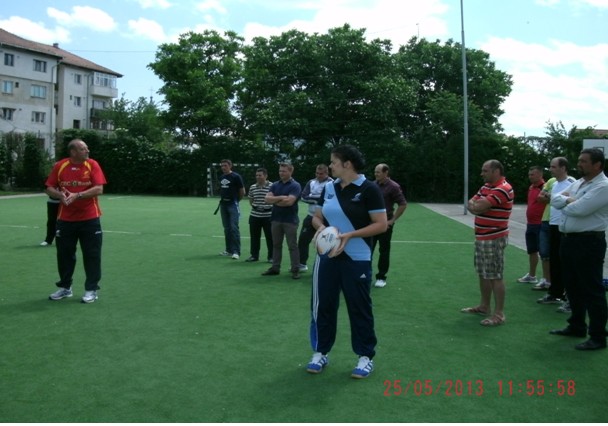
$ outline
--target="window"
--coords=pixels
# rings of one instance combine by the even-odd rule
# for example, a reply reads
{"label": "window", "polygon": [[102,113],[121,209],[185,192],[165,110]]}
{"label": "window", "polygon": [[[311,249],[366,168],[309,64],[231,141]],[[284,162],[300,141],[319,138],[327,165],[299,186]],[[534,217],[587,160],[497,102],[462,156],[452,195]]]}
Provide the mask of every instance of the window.
{"label": "window", "polygon": [[75,84],[80,85],[82,85],[82,74],[74,74],[74,80]]}
{"label": "window", "polygon": [[95,73],[94,76],[94,85],[99,86],[114,88],[116,88],[116,77],[112,75],[101,73]]}
{"label": "window", "polygon": [[80,120],[73,120],[73,129],[80,129]]}
{"label": "window", "polygon": [[31,97],[42,98],[46,98],[46,93],[47,89],[46,86],[32,85],[31,88]]}
{"label": "window", "polygon": [[32,112],[32,122],[44,124],[45,120],[45,113],[43,112]]}
{"label": "window", "polygon": [[106,101],[97,100],[93,100],[93,108],[96,109],[106,109]]}
{"label": "window", "polygon": [[82,101],[82,97],[76,96],[74,98],[74,106],[81,107]]}
{"label": "window", "polygon": [[4,56],[4,65],[7,66],[14,66],[14,56],[13,54],[5,53]]}
{"label": "window", "polygon": [[13,114],[15,110],[16,109],[8,108],[2,108],[2,119],[10,121],[14,120],[13,119]]}
{"label": "window", "polygon": [[34,60],[34,71],[42,72],[46,73],[47,63],[46,61]]}
{"label": "window", "polygon": [[2,93],[11,94],[13,93],[13,82],[11,81],[2,80]]}

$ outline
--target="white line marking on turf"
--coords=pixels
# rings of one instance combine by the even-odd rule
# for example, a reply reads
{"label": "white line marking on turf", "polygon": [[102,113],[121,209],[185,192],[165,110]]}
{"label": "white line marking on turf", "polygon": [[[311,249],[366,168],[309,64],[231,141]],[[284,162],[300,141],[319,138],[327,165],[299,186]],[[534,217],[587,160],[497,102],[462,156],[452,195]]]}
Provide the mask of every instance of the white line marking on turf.
{"label": "white line marking on turf", "polygon": [[451,244],[470,245],[474,243],[472,242],[467,242],[445,241],[407,241],[393,240],[390,242],[395,243],[417,244]]}
{"label": "white line marking on turf", "polygon": [[105,230],[102,232],[107,233],[125,234],[134,235],[141,235],[141,232],[122,231],[117,231]]}
{"label": "white line marking on turf", "polygon": [[185,237],[191,237],[194,235],[190,234],[169,234],[170,236]]}

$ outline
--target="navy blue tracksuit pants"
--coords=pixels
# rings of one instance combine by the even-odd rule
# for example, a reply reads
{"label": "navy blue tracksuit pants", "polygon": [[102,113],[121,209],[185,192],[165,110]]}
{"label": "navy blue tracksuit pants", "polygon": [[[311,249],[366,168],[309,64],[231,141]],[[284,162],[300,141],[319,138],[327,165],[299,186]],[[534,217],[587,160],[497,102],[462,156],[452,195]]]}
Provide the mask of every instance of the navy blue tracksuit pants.
{"label": "navy blue tracksuit pants", "polygon": [[70,288],[72,285],[72,279],[76,264],[76,254],[77,244],[79,241],[81,249],[86,278],[85,283],[85,291],[94,291],[100,289],[98,284],[101,279],[101,263],[102,231],[99,217],[91,220],[72,222],[58,220],[56,238],[58,272],[61,280],[55,285],[62,288]]}
{"label": "navy blue tracksuit pants", "polygon": [[371,285],[371,261],[353,261],[345,255],[335,258],[330,258],[318,255],[314,265],[311,309],[312,313],[310,332],[311,344],[314,351],[326,354],[331,350],[336,338],[338,310],[341,290],[343,292],[346,303],[350,321],[352,350],[359,356],[366,356],[372,359],[375,354],[377,339],[375,334],[370,291]]}

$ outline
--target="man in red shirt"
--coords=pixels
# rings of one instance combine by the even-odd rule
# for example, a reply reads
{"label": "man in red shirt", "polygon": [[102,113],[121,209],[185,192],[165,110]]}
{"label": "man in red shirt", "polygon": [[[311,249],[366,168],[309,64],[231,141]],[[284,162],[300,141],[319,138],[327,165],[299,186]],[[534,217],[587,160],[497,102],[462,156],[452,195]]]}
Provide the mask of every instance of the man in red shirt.
{"label": "man in red shirt", "polygon": [[82,299],[82,303],[91,303],[97,300],[97,292],[101,275],[101,261],[102,233],[100,221],[101,211],[98,204],[98,196],[103,193],[103,185],[107,183],[102,170],[97,162],[89,158],[89,151],[85,142],[79,139],[74,139],[68,145],[70,156],[57,162],[46,181],[46,194],[61,201],[58,215],[56,239],[58,270],[60,279],[55,285],[60,289],[48,296],[52,300],[58,300],[72,296],[72,278],[76,263],[76,245],[80,242],[86,278],[85,283],[85,293]]}
{"label": "man in red shirt", "polygon": [[[528,176],[530,184],[528,192],[526,216],[527,220],[527,226],[525,235],[527,252],[529,256],[529,272],[517,280],[518,282],[534,284],[538,282],[536,275],[536,271],[539,260],[540,240],[540,234],[542,218],[546,205],[539,201],[538,197],[545,183],[543,176],[543,169],[539,166],[533,166],[529,168]],[[549,258],[542,259],[543,277],[548,276]]]}
{"label": "man in red shirt", "polygon": [[[488,160],[483,164],[481,174],[485,183],[480,189],[477,194],[468,201],[468,210],[475,215],[475,255],[474,262],[479,279],[481,298],[480,304],[476,307],[464,308],[460,311],[467,313],[487,315],[489,316],[480,322],[482,326],[495,326],[504,324],[505,320],[504,310],[505,298],[505,288],[503,276],[504,264],[504,251],[508,243],[509,230],[508,225],[513,203],[514,195],[512,187],[505,179],[503,164],[496,160]],[[493,316],[490,307],[492,295],[494,295],[495,307]]]}

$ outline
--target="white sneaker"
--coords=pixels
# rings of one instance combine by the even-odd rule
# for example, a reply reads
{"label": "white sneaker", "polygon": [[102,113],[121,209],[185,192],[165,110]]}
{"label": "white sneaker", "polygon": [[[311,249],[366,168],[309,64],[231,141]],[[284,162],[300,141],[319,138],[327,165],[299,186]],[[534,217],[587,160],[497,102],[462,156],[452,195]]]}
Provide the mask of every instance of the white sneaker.
{"label": "white sneaker", "polygon": [[527,283],[536,284],[538,281],[536,277],[534,276],[532,276],[528,273],[527,273],[522,277],[517,280],[517,281],[521,283]]}
{"label": "white sneaker", "polygon": [[544,291],[548,289],[551,285],[551,283],[547,282],[544,278],[540,280],[538,284],[534,285],[531,289],[533,290]]}
{"label": "white sneaker", "polygon": [[235,253],[233,254],[232,254],[231,258],[234,260],[238,260],[240,258],[239,254]]}
{"label": "white sneaker", "polygon": [[40,246],[46,247],[44,246],[49,246],[50,244],[45,241],[44,241],[40,243]]}
{"label": "white sneaker", "polygon": [[85,293],[81,299],[83,303],[93,303],[98,298],[97,293],[96,291],[85,291]]}
{"label": "white sneaker", "polygon": [[73,293],[71,289],[60,288],[60,289],[50,295],[49,294],[49,299],[52,300],[60,300],[64,298],[68,298],[73,296]]}
{"label": "white sneaker", "polygon": [[351,377],[356,378],[366,378],[372,372],[374,367],[373,365],[373,361],[366,356],[361,356],[356,367],[352,370]]}
{"label": "white sneaker", "polygon": [[303,264],[301,264],[298,266],[298,270],[301,272],[305,272],[309,270],[308,269],[307,265]]}
{"label": "white sneaker", "polygon": [[382,288],[386,286],[387,282],[385,281],[387,280],[377,279],[374,285],[374,286],[378,288]]}

